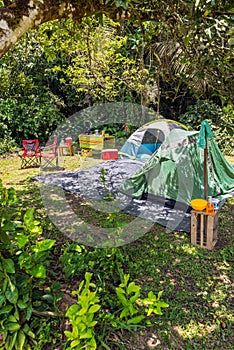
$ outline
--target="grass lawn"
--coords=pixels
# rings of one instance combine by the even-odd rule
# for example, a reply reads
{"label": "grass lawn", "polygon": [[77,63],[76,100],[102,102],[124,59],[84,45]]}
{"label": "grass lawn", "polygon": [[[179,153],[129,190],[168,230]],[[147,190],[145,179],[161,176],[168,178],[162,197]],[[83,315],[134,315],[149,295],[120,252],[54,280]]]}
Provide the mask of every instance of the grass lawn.
{"label": "grass lawn", "polygon": [[[153,349],[233,349],[234,319],[234,305],[233,301],[234,281],[234,198],[228,200],[220,212],[218,230],[218,243],[212,251],[190,245],[190,235],[179,232],[169,232],[163,227],[155,224],[151,230],[138,240],[117,249],[117,258],[124,273],[129,273],[131,277],[141,289],[144,296],[151,290],[155,293],[163,291],[162,299],[169,304],[168,308],[163,310],[163,315],[150,316],[151,326],[147,328],[143,328],[131,333],[119,330],[109,338],[108,349],[124,349],[128,350]],[[43,205],[39,189],[38,183],[30,179],[39,173],[38,168],[20,170],[20,160],[14,156],[5,159],[0,159],[0,177],[6,187],[13,186],[17,191],[19,198],[17,205],[25,209],[35,206],[35,215],[41,222],[43,229],[43,235],[47,238],[57,239],[48,270],[47,285],[59,282],[59,290],[64,293],[58,306],[62,311],[71,303],[72,297],[71,293],[78,285],[81,278],[86,270],[91,272],[98,278],[111,284],[115,283],[115,269],[104,249],[100,249],[99,262],[92,260],[93,249],[87,248],[91,258],[87,266],[81,267],[82,260],[77,260],[74,243],[61,234],[50,221]],[[54,331],[49,333],[48,338],[50,345],[44,345],[41,349],[63,349],[64,339],[61,335],[64,327],[60,324],[53,323]],[[82,209],[84,214],[89,222],[101,223],[103,219],[102,215],[96,215],[88,206],[84,207],[79,199],[70,196],[78,211]],[[65,157],[64,168],[73,170],[79,167],[79,157]],[[83,167],[95,165],[99,160],[89,159],[82,163]],[[130,218],[124,213],[119,215],[118,222],[125,221]],[[68,256],[73,259],[68,267]],[[228,161],[234,163],[234,158],[229,157]],[[112,270],[112,277],[108,272]]]}

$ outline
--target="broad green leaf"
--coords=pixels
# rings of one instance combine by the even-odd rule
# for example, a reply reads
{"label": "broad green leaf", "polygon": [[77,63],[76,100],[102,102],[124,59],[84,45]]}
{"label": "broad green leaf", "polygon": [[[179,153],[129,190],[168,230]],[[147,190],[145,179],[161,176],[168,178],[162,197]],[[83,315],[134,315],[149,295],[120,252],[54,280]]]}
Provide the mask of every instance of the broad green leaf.
{"label": "broad green leaf", "polygon": [[121,319],[128,316],[129,314],[129,310],[126,308],[124,308],[121,313],[120,315],[120,319]]}
{"label": "broad green leaf", "polygon": [[84,315],[84,313],[85,315],[88,309],[88,306],[85,307],[85,306],[81,308],[82,309],[78,311],[80,312],[76,313],[80,316]]}
{"label": "broad green leaf", "polygon": [[30,303],[26,310],[26,314],[25,317],[27,321],[29,321],[31,317],[32,313],[32,306]]}
{"label": "broad green leaf", "polygon": [[158,294],[158,301],[160,299],[163,293],[163,291],[159,291]]}
{"label": "broad green leaf", "polygon": [[24,215],[24,223],[26,226],[27,227],[29,223],[31,223],[34,219],[34,208],[29,208],[31,209],[28,209]]}
{"label": "broad green leaf", "polygon": [[141,315],[134,317],[128,320],[127,323],[128,324],[139,324],[145,317],[144,315]]}
{"label": "broad green leaf", "polygon": [[23,331],[21,329],[18,334],[17,341],[18,339],[18,346],[17,350],[24,350],[25,346],[24,348],[26,337]]}
{"label": "broad green leaf", "polygon": [[44,240],[37,242],[35,246],[32,247],[32,250],[37,253],[41,252],[46,251],[52,248],[52,247],[55,243],[55,240],[47,239],[45,240]]}
{"label": "broad green leaf", "polygon": [[83,332],[80,336],[80,339],[85,339],[92,338],[93,335],[92,330],[93,329],[89,329],[84,333]]}
{"label": "broad green leaf", "polygon": [[120,287],[124,287],[127,286],[128,280],[129,282],[130,274],[125,274],[124,277],[124,281],[121,285],[120,283]]}
{"label": "broad green leaf", "polygon": [[5,328],[11,332],[13,332],[18,331],[21,327],[22,326],[18,323],[12,322],[10,322],[6,324],[5,327]]}
{"label": "broad green leaf", "polygon": [[89,323],[89,326],[90,328],[95,326],[98,322],[97,321],[93,321]]}
{"label": "broad green leaf", "polygon": [[88,272],[85,273],[85,279],[86,281],[85,288],[87,288],[88,290],[89,286],[91,280],[92,274]]}
{"label": "broad green leaf", "polygon": [[27,306],[27,302],[26,304],[23,300],[19,299],[17,303],[17,306],[21,309],[25,309]]}
{"label": "broad green leaf", "polygon": [[22,234],[20,234],[18,233],[14,238],[17,243],[19,248],[21,248],[25,246],[28,242],[28,237],[26,235]]}
{"label": "broad green leaf", "polygon": [[13,260],[9,258],[10,259],[3,259],[2,263],[3,267],[6,271],[8,273],[15,273],[15,269],[14,262]]}
{"label": "broad green leaf", "polygon": [[94,313],[98,311],[101,307],[100,305],[96,304],[94,305],[93,305],[89,308],[88,312],[90,313]]}
{"label": "broad green leaf", "polygon": [[136,292],[129,300],[131,303],[135,303],[136,300],[139,299],[140,295],[140,292]]}
{"label": "broad green leaf", "polygon": [[[157,299],[155,295],[151,290],[148,294],[148,298],[154,301],[158,300]],[[158,295],[158,299],[159,299],[162,293],[163,292],[159,292]]]}
{"label": "broad green leaf", "polygon": [[131,282],[131,284],[130,282],[127,288],[127,294],[133,293],[135,292],[139,292],[141,288],[139,286],[135,285],[135,282]]}
{"label": "broad green leaf", "polygon": [[74,340],[71,342],[71,348],[74,348],[80,344],[80,340],[78,339]]}
{"label": "broad green leaf", "polygon": [[0,294],[0,310],[1,308],[1,307],[5,300],[5,296],[2,294]]}
{"label": "broad green leaf", "polygon": [[122,292],[122,289],[117,287],[116,290],[117,297],[118,297],[123,306],[126,306],[128,303],[127,299],[125,297]]}
{"label": "broad green leaf", "polygon": [[29,224],[27,228],[30,232],[31,234],[36,235],[40,235],[42,232],[42,228],[40,226],[36,225],[35,225],[34,221],[33,223]]}
{"label": "broad green leaf", "polygon": [[159,307],[165,308],[169,307],[169,304],[165,303],[166,302],[159,301],[158,304]]}
{"label": "broad green leaf", "polygon": [[14,290],[12,290],[8,287],[5,293],[5,295],[8,301],[13,304],[16,304],[18,299],[18,290],[15,286]]}
{"label": "broad green leaf", "polygon": [[134,308],[133,304],[130,304],[129,307],[129,311],[131,315],[133,315],[137,313],[138,311],[138,310]]}
{"label": "broad green leaf", "polygon": [[68,308],[66,312],[66,316],[70,318],[75,314],[78,312],[79,306],[76,304],[71,305],[69,308]]}
{"label": "broad green leaf", "polygon": [[71,339],[72,337],[72,333],[70,331],[66,331],[65,329],[64,333],[68,339]]}
{"label": "broad green leaf", "polygon": [[154,309],[150,307],[151,308],[148,308],[147,312],[147,316],[150,316],[154,310]]}
{"label": "broad green leaf", "polygon": [[15,226],[14,223],[13,223],[9,221],[5,221],[2,228],[1,229],[6,232],[13,232],[15,230]]}
{"label": "broad green leaf", "polygon": [[0,309],[0,314],[10,313],[13,308],[13,305],[7,305],[1,308]]}
{"label": "broad green leaf", "polygon": [[7,317],[7,322],[17,322],[17,320],[15,316],[13,315],[9,315],[8,319]]}
{"label": "broad green leaf", "polygon": [[42,265],[39,265],[35,266],[32,270],[31,268],[30,273],[33,277],[38,278],[46,278],[46,270],[44,266]]}
{"label": "broad green leaf", "polygon": [[96,341],[94,336],[93,336],[88,343],[92,350],[98,349],[97,348],[97,346]]}
{"label": "broad green leaf", "polygon": [[73,328],[72,333],[73,338],[77,338],[78,336],[78,327],[77,326],[73,324]]}
{"label": "broad green leaf", "polygon": [[3,231],[0,233],[0,241],[3,243],[9,244],[11,242],[7,234]]}

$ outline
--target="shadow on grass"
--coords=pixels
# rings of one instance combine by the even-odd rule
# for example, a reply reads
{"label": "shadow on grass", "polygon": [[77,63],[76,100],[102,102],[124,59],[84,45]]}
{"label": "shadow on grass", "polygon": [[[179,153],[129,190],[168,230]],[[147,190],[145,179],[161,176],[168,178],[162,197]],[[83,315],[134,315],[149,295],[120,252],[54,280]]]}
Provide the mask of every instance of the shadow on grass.
{"label": "shadow on grass", "polygon": [[[233,268],[233,250],[234,246],[233,225],[233,218],[229,216],[232,209],[230,205],[226,205],[220,218],[219,233],[219,243],[212,252],[202,248],[191,246],[189,236],[178,233],[168,233],[164,230],[157,227],[142,239],[129,247],[128,252],[130,259],[129,270],[142,286],[146,294],[151,289],[155,291],[163,290],[163,299],[171,305],[160,317],[151,318],[154,325],[143,337],[145,341],[145,349],[152,348],[167,349],[233,349],[233,323],[234,319],[233,294],[233,280],[234,275]],[[138,342],[143,340],[138,334]],[[147,346],[147,338],[152,346]],[[142,260],[142,251],[146,252]]]}
{"label": "shadow on grass", "polygon": [[[149,329],[135,332],[135,337],[123,331],[114,335],[109,345],[111,349],[119,349],[121,341],[124,349],[132,350],[141,349],[223,349],[229,350],[233,349],[233,334],[234,308],[233,304],[234,258],[233,254],[234,248],[234,229],[233,224],[234,204],[231,199],[223,208],[219,215],[218,242],[213,251],[191,246],[189,235],[183,233],[169,232],[157,224],[149,232],[139,239],[120,249],[125,260],[124,267],[124,273],[130,273],[131,279],[141,286],[144,295],[151,290],[155,293],[163,289],[163,300],[169,303],[169,308],[163,312],[162,316],[149,317],[153,325]],[[62,249],[67,242],[67,238],[59,232],[51,222],[43,205],[38,184],[30,179],[35,175],[35,170],[28,170],[23,174],[16,171],[12,179],[14,168],[8,167],[3,174],[11,186],[16,187],[19,200],[16,205],[24,211],[31,207],[35,207],[35,217],[40,219],[45,237],[56,239],[56,245],[53,252],[49,275],[51,283],[56,282],[60,279],[64,284],[60,256]],[[73,200],[73,210],[82,210],[82,214],[85,220],[105,225],[105,218],[86,206],[79,207],[81,202]],[[66,287],[70,292],[74,287],[74,281],[67,281]],[[128,216],[119,216],[118,220],[128,220]],[[70,200],[70,194],[66,194],[67,199]],[[118,348],[114,345],[118,342]],[[74,280],[78,283],[75,275]]]}

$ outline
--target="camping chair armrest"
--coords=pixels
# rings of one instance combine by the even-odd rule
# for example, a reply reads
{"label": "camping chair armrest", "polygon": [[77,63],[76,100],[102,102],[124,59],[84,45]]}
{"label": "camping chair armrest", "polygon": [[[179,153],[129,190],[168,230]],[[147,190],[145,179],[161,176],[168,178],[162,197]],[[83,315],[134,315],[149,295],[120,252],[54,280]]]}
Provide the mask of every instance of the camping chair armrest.
{"label": "camping chair armrest", "polygon": [[41,151],[50,149],[54,147],[53,145],[49,145],[47,146],[41,146],[40,149]]}
{"label": "camping chair armrest", "polygon": [[132,156],[126,153],[122,152],[118,152],[118,156],[122,159],[124,157],[126,157],[132,160],[135,160],[137,158],[134,156]]}
{"label": "camping chair armrest", "polygon": [[44,154],[42,153],[44,152],[54,153],[54,148],[55,148],[53,144],[46,146],[41,146],[40,149],[40,153]]}

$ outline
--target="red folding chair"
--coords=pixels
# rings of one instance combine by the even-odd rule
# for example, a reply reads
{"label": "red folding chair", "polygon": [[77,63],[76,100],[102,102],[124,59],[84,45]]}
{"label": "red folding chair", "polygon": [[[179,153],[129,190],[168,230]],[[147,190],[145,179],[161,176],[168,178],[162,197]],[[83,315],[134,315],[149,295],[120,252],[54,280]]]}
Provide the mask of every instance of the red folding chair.
{"label": "red folding chair", "polygon": [[58,157],[57,150],[58,144],[57,139],[55,136],[53,144],[41,148],[41,152],[40,156],[41,162],[41,167],[42,169],[51,168],[58,168]]}
{"label": "red folding chair", "polygon": [[21,159],[21,169],[31,167],[36,167],[40,165],[40,151],[39,142],[36,138],[35,140],[23,140],[22,142],[22,146],[23,146],[19,151],[19,156]]}

